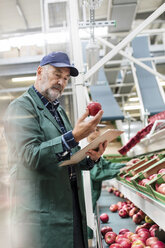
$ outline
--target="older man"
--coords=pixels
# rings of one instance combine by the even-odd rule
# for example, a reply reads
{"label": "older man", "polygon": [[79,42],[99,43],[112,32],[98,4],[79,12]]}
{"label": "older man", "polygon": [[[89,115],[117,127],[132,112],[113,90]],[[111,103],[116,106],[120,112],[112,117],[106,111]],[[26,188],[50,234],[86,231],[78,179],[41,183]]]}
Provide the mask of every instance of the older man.
{"label": "older man", "polygon": [[78,142],[89,135],[95,128],[101,119],[103,113],[102,109],[91,121],[84,121],[89,114],[88,108],[77,122],[73,129],[64,110],[57,99],[63,92],[68,82],[70,76],[78,76],[78,70],[70,64],[67,54],[60,52],[54,52],[43,57],[37,70],[37,77],[34,86],[30,87],[25,93],[10,104],[6,113],[4,124],[7,142],[9,149],[9,163],[11,175],[11,240],[12,248],[60,248],[64,246],[66,248],[87,248],[87,236],[86,219],[81,170],[87,170],[92,168],[94,164],[100,157],[103,153],[106,147],[107,143],[99,144],[99,151],[90,150],[88,154],[90,156],[74,166],[64,167],[59,167],[59,164],[63,161],[70,158],[70,156],[79,150]]}

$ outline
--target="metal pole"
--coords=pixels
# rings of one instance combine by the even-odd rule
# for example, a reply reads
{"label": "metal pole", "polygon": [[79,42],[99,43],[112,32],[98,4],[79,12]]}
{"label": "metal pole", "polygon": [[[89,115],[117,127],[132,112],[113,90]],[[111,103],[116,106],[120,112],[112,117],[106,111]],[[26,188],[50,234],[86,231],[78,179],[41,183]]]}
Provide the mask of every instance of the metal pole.
{"label": "metal pole", "polygon": [[84,79],[85,81],[93,75],[93,73],[94,73],[108,61],[112,58],[123,48],[139,33],[148,25],[165,11],[165,3],[164,3],[142,23],[134,30],[130,33],[129,33],[127,37],[126,37],[116,46],[106,55],[97,63],[85,74]]}
{"label": "metal pole", "polygon": [[[78,117],[79,117],[85,112],[86,106],[86,100],[84,87],[83,68],[83,63],[82,50],[79,37],[78,26],[78,9],[77,0],[69,0],[68,2],[69,6],[70,20],[70,29],[72,50],[74,62],[77,68],[79,69],[80,73],[78,77],[75,77],[74,82],[75,90],[77,101],[77,105]],[[85,203],[86,207],[87,225],[92,229],[95,231],[94,218],[92,200],[91,193],[90,172],[88,171],[84,171],[83,173],[84,189]],[[81,147],[82,147],[87,144],[87,142],[85,138],[81,143]]]}
{"label": "metal pole", "polygon": [[[165,80],[165,76],[156,71],[155,71],[150,67],[143,63],[137,59],[130,55],[126,52],[122,50],[120,50],[119,53],[120,54],[125,57],[127,58],[141,67],[152,74],[159,77],[160,78],[164,80]],[[101,38],[97,37],[94,37],[102,43],[109,47],[113,49],[114,47],[115,49],[115,46],[109,42]]]}

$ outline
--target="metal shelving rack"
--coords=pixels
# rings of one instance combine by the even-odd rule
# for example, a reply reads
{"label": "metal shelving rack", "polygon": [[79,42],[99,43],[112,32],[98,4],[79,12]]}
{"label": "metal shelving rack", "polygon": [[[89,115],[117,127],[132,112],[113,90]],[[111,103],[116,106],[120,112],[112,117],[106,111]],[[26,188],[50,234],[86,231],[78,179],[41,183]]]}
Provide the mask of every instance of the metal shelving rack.
{"label": "metal shelving rack", "polygon": [[109,182],[121,192],[125,195],[123,196],[127,198],[130,200],[138,207],[143,211],[156,223],[160,226],[160,228],[164,230],[165,232],[165,205],[162,203],[143,193],[142,192],[135,189],[134,189],[128,185],[127,185],[122,182],[117,180],[117,179],[113,179]]}

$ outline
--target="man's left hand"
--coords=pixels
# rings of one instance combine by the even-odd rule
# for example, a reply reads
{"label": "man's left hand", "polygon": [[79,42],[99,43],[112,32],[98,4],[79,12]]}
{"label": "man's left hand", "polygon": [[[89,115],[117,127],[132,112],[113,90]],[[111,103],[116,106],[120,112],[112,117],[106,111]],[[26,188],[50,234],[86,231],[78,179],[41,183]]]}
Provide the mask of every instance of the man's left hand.
{"label": "man's left hand", "polygon": [[98,149],[97,150],[89,149],[86,154],[87,155],[93,160],[96,161],[99,159],[104,152],[107,146],[107,141],[103,142],[105,143],[100,143]]}

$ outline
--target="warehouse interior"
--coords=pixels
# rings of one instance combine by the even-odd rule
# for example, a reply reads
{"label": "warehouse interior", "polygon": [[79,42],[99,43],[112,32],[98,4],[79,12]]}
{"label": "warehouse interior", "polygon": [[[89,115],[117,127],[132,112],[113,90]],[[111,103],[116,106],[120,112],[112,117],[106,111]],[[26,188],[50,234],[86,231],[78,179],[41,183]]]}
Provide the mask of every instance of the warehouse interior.
{"label": "warehouse interior", "polygon": [[[34,83],[39,62],[44,55],[54,51],[62,51],[68,53],[72,62],[80,71],[79,77],[71,79],[60,100],[70,118],[72,125],[83,112],[86,106],[91,100],[100,102],[105,109],[102,121],[103,131],[109,128],[116,128],[124,131],[120,141],[115,142],[107,148],[106,154],[115,153],[119,155],[118,149],[125,144],[140,130],[148,125],[148,118],[165,110],[165,5],[164,0],[61,0],[0,0],[0,117],[0,171],[1,175],[0,198],[1,202],[0,221],[0,241],[3,247],[10,248],[8,241],[8,210],[9,206],[8,191],[10,186],[7,162],[7,148],[3,132],[3,118],[8,105],[15,99],[21,95]],[[146,148],[144,153],[144,144],[150,141],[145,141],[136,149],[130,151],[127,155],[131,157],[140,154],[165,148],[162,139],[165,134],[161,132],[158,143],[153,137],[154,146]],[[165,126],[163,120],[161,128]]]}

